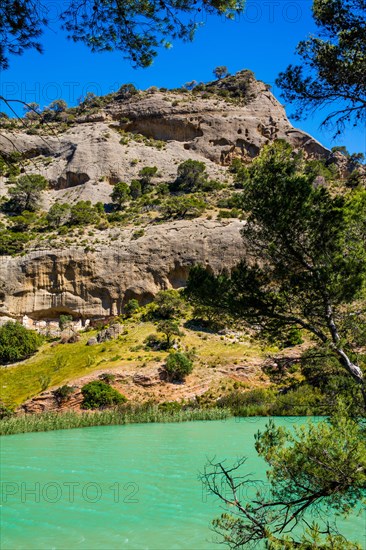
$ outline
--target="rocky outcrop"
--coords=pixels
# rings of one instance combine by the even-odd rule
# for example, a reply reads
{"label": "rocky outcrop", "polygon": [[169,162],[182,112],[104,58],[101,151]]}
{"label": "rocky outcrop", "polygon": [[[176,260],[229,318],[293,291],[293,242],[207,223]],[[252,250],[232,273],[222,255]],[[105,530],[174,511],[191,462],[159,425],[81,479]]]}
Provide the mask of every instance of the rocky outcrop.
{"label": "rocky outcrop", "polygon": [[242,223],[238,220],[222,222],[201,219],[192,221],[179,221],[152,226],[146,229],[144,235],[137,240],[132,239],[130,230],[119,230],[119,238],[106,245],[101,245],[94,251],[87,252],[81,247],[72,247],[62,250],[38,250],[21,257],[0,257],[0,316],[19,318],[25,314],[35,319],[56,318],[62,313],[71,314],[75,317],[85,318],[120,314],[125,303],[132,298],[137,298],[141,304],[148,303],[159,290],[184,286],[191,266],[197,264],[209,266],[214,272],[233,267],[245,253],[240,233]]}
{"label": "rocky outcrop", "polygon": [[[163,182],[175,179],[177,164],[190,158],[206,162],[209,175],[213,178],[222,176],[234,156],[249,160],[258,155],[262,146],[275,139],[286,139],[294,148],[304,150],[306,155],[317,158],[328,158],[330,152],[308,134],[294,128],[287,119],[284,108],[276,99],[265,84],[255,79],[248,70],[215,84],[217,91],[212,94],[213,85],[208,85],[205,92],[190,94],[182,91],[149,93],[141,92],[128,100],[115,98],[97,113],[80,117],[65,131],[56,135],[45,130],[45,135],[28,135],[20,128],[8,135],[4,129],[0,136],[0,150],[7,154],[13,151],[22,152],[26,158],[26,168],[28,172],[41,173],[50,181],[51,189],[45,196],[45,207],[57,200],[85,200],[110,202],[111,185],[119,181],[129,182],[136,177],[143,166],[157,166]],[[223,92],[232,93],[236,86],[241,92],[245,87],[245,97],[240,99],[220,97]],[[7,192],[6,182],[0,177],[0,195]]]}

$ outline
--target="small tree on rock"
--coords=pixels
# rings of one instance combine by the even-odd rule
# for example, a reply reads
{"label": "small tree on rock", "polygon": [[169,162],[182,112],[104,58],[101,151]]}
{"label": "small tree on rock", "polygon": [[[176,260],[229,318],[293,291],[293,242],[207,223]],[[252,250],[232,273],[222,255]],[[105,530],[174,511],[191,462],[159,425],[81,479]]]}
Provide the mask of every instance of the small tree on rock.
{"label": "small tree on rock", "polygon": [[36,211],[40,206],[40,202],[42,191],[46,190],[48,186],[48,181],[43,176],[35,174],[20,176],[15,185],[9,188],[9,194],[11,198],[10,202],[11,202],[10,208],[16,212],[21,212],[25,210],[32,212]]}
{"label": "small tree on rock", "polygon": [[189,159],[189,160],[182,162],[178,167],[176,180],[171,185],[171,191],[178,191],[186,193],[189,193],[197,191],[201,189],[203,185],[207,180],[206,165],[202,162]]}
{"label": "small tree on rock", "polygon": [[217,66],[213,71],[213,73],[216,78],[220,80],[223,78],[224,78],[229,75],[228,68],[225,66]]}
{"label": "small tree on rock", "polygon": [[129,200],[130,196],[130,189],[128,185],[124,182],[118,182],[114,187],[113,191],[111,195],[112,201],[117,205],[118,209],[121,209],[124,204]]}

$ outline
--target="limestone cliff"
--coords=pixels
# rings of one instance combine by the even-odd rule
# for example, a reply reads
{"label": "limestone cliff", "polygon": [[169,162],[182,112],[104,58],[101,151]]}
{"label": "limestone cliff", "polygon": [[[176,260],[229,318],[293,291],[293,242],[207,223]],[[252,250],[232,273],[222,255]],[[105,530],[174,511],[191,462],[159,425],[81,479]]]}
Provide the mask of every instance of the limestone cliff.
{"label": "limestone cliff", "polygon": [[[318,158],[327,158],[331,153],[308,134],[294,128],[288,120],[284,109],[263,82],[257,81],[248,70],[207,86],[204,92],[189,93],[185,90],[166,91],[152,90],[138,93],[129,98],[121,98],[117,93],[96,111],[76,116],[63,115],[69,122],[62,132],[55,127],[44,124],[35,131],[25,131],[21,125],[10,133],[2,129],[0,137],[0,151],[7,153],[14,151],[22,152],[27,159],[26,168],[29,173],[41,173],[50,181],[51,189],[45,196],[45,207],[57,200],[85,200],[110,202],[111,184],[122,180],[129,182],[136,177],[140,168],[145,165],[157,166],[162,179],[168,181],[175,177],[177,165],[184,160],[191,159],[204,161],[211,177],[222,177],[226,172],[225,168],[233,157],[240,157],[248,161],[257,155],[263,145],[275,139],[285,139],[297,149],[303,149],[306,155]],[[6,181],[0,177],[0,195],[7,192]],[[241,96],[237,99],[235,94],[240,92]],[[219,94],[228,93],[228,98]]]}
{"label": "limestone cliff", "polygon": [[148,302],[160,289],[179,288],[185,284],[190,266],[198,263],[209,266],[215,271],[234,266],[243,254],[243,246],[240,234],[241,221],[233,221],[224,223],[206,220],[180,221],[150,227],[143,236],[136,240],[131,238],[131,230],[121,230],[121,240],[102,246],[93,252],[85,252],[82,247],[59,250],[38,250],[21,257],[0,257],[0,315],[20,318],[25,314],[36,319],[58,317],[60,313],[70,313],[83,318],[121,314],[123,304],[131,298],[137,298],[142,303]]}
{"label": "limestone cliff", "polygon": [[[248,162],[259,153],[262,146],[272,140],[283,138],[312,158],[328,158],[331,153],[309,135],[292,127],[283,108],[264,83],[257,81],[248,70],[191,92],[183,89],[172,91],[152,89],[127,97],[117,93],[106,99],[97,107],[85,112],[75,109],[62,114],[58,123],[36,125],[25,130],[21,124],[11,130],[1,129],[0,150],[5,155],[15,151],[23,154],[22,171],[43,174],[50,181],[50,188],[43,196],[43,210],[56,201],[73,203],[81,199],[108,204],[114,183],[122,180],[131,183],[143,166],[157,166],[161,182],[167,183],[176,177],[177,167],[184,160],[191,159],[204,161],[210,178],[231,181],[227,168],[232,158],[239,157]],[[199,219],[194,221],[180,221],[163,224],[149,223],[145,228],[145,234],[136,239],[132,235],[133,230],[117,226],[91,250],[66,236],[60,246],[52,248],[41,242],[23,257],[0,257],[0,317],[20,318],[25,314],[34,318],[56,317],[63,312],[71,312],[82,318],[119,314],[127,300],[134,297],[145,303],[160,289],[184,286],[190,266],[199,263],[208,265],[215,271],[235,265],[243,253],[239,221],[223,222]],[[0,195],[6,195],[9,182],[5,177],[0,177]]]}

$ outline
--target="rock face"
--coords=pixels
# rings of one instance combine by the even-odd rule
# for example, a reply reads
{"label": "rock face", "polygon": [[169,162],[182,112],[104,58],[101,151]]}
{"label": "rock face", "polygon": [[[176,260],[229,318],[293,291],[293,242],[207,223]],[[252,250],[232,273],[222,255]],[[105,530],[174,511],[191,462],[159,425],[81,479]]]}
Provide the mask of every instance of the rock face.
{"label": "rock face", "polygon": [[[127,99],[115,94],[94,112],[77,117],[59,130],[49,131],[48,125],[26,133],[21,125],[10,133],[3,129],[0,134],[0,152],[23,152],[22,171],[43,174],[50,182],[50,190],[44,193],[44,210],[57,201],[73,203],[79,200],[111,203],[112,184],[120,181],[131,182],[145,166],[157,166],[160,179],[157,183],[168,183],[176,178],[178,164],[187,159],[204,161],[210,178],[231,181],[227,167],[233,158],[238,157],[248,161],[258,155],[262,146],[276,139],[284,139],[312,158],[328,158],[331,153],[309,135],[293,128],[287,118],[283,107],[275,98],[264,83],[257,81],[249,70],[208,85],[202,90],[196,92],[147,90]],[[146,304],[160,289],[177,288],[185,284],[191,266],[198,263],[208,266],[215,272],[234,266],[244,253],[239,220],[225,223],[200,219],[147,226],[143,236],[131,238],[131,229],[112,228],[115,234],[106,239],[104,233],[94,248],[61,243],[58,247],[34,250],[21,257],[0,257],[0,317],[21,319],[26,314],[35,322],[58,318],[61,313],[71,314],[83,324],[86,318],[111,316],[122,313],[124,304],[132,297]],[[6,178],[0,176],[0,195],[6,195],[9,187]]]}
{"label": "rock face", "polygon": [[[157,166],[164,182],[175,178],[177,165],[184,160],[191,159],[204,161],[211,177],[218,177],[226,172],[224,168],[234,156],[249,160],[258,155],[262,146],[275,139],[284,139],[296,148],[303,149],[306,155],[317,158],[327,158],[331,153],[308,134],[294,128],[287,119],[284,108],[262,82],[257,81],[247,70],[235,75],[215,84],[217,94],[172,92],[141,92],[129,99],[116,97],[95,114],[76,118],[75,123],[62,133],[54,135],[51,131],[44,135],[29,135],[19,130],[8,135],[2,130],[0,137],[0,149],[6,153],[15,151],[24,153],[29,160],[26,170],[44,175],[50,182],[52,189],[45,196],[45,208],[57,200],[77,201],[84,200],[110,202],[111,185],[121,180],[128,182],[137,177],[139,170],[144,166]],[[234,86],[245,89],[245,97],[241,100],[225,99],[219,95],[225,91],[229,93]],[[5,181],[0,177],[0,195],[7,192]]]}
{"label": "rock face", "polygon": [[152,226],[145,231],[145,235],[137,240],[127,238],[122,230],[122,239],[101,247],[94,252],[85,252],[83,248],[70,248],[63,250],[34,251],[22,257],[0,257],[0,316],[20,317],[26,314],[35,319],[58,317],[63,312],[85,319],[90,317],[116,315],[122,312],[123,305],[131,298],[137,298],[140,303],[147,303],[160,289],[179,288],[185,284],[190,267],[198,263],[209,266],[214,272],[233,267],[245,253],[240,233],[242,223],[238,221],[220,222],[200,219],[192,221],[180,221]]}

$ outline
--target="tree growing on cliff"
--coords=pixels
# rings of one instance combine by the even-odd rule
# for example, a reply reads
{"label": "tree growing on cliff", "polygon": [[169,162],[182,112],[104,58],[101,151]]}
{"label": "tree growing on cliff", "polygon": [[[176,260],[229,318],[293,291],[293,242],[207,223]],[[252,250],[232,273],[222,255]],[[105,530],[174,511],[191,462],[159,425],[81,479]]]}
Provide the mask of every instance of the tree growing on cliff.
{"label": "tree growing on cliff", "polygon": [[123,205],[128,201],[131,195],[130,194],[130,189],[128,185],[124,182],[118,182],[114,187],[113,191],[111,195],[112,201],[117,205],[118,209],[122,209]]}
{"label": "tree growing on cliff", "polygon": [[228,69],[226,66],[217,66],[213,71],[214,76],[219,80],[226,77],[229,74]]}
{"label": "tree growing on cliff", "polygon": [[70,225],[86,225],[95,223],[99,220],[99,215],[97,210],[93,204],[89,201],[79,201],[71,207],[69,221]]}
{"label": "tree growing on cliff", "polygon": [[346,330],[347,323],[355,313],[350,304],[357,299],[362,300],[366,276],[365,228],[366,208],[365,192],[351,193],[347,196],[333,196],[323,187],[313,186],[314,175],[305,173],[301,157],[293,153],[290,146],[282,141],[263,148],[261,155],[250,166],[247,179],[243,184],[243,207],[248,217],[242,231],[246,257],[230,274],[223,273],[216,277],[199,266],[191,271],[187,288],[187,296],[196,305],[207,305],[221,309],[243,319],[250,325],[262,328],[274,335],[290,328],[299,328],[307,331],[332,353],[354,382],[361,393],[366,407],[366,392],[364,375],[353,350],[353,334]]}
{"label": "tree growing on cliff", "polygon": [[304,117],[307,113],[332,104],[335,108],[326,117],[322,124],[335,123],[339,133],[347,122],[362,123],[366,118],[366,5],[364,0],[313,0],[313,17],[319,30],[318,34],[298,43],[297,52],[301,60],[301,65],[291,65],[279,75],[276,83],[282,88],[284,100],[296,105],[295,115],[297,119]]}
{"label": "tree growing on cliff", "polygon": [[178,167],[176,180],[170,184],[170,188],[173,192],[177,191],[178,192],[191,193],[200,190],[207,179],[206,166],[204,162],[197,161],[190,159],[189,160],[182,162]]}
{"label": "tree growing on cliff", "polygon": [[146,166],[139,171],[139,181],[141,186],[141,190],[142,194],[149,192],[151,189],[152,181],[155,176],[156,178],[156,176],[158,172],[158,168],[155,166]]}
{"label": "tree growing on cliff", "polygon": [[30,174],[28,175],[20,176],[15,185],[9,188],[9,194],[11,198],[9,202],[9,209],[15,212],[21,212],[25,210],[29,212],[34,212],[40,207],[40,203],[42,191],[46,190],[48,186],[48,181],[43,176],[35,174]]}
{"label": "tree growing on cliff", "polygon": [[57,228],[65,224],[69,220],[71,207],[68,203],[56,203],[51,206],[48,212],[46,218],[49,225],[53,228]]}

